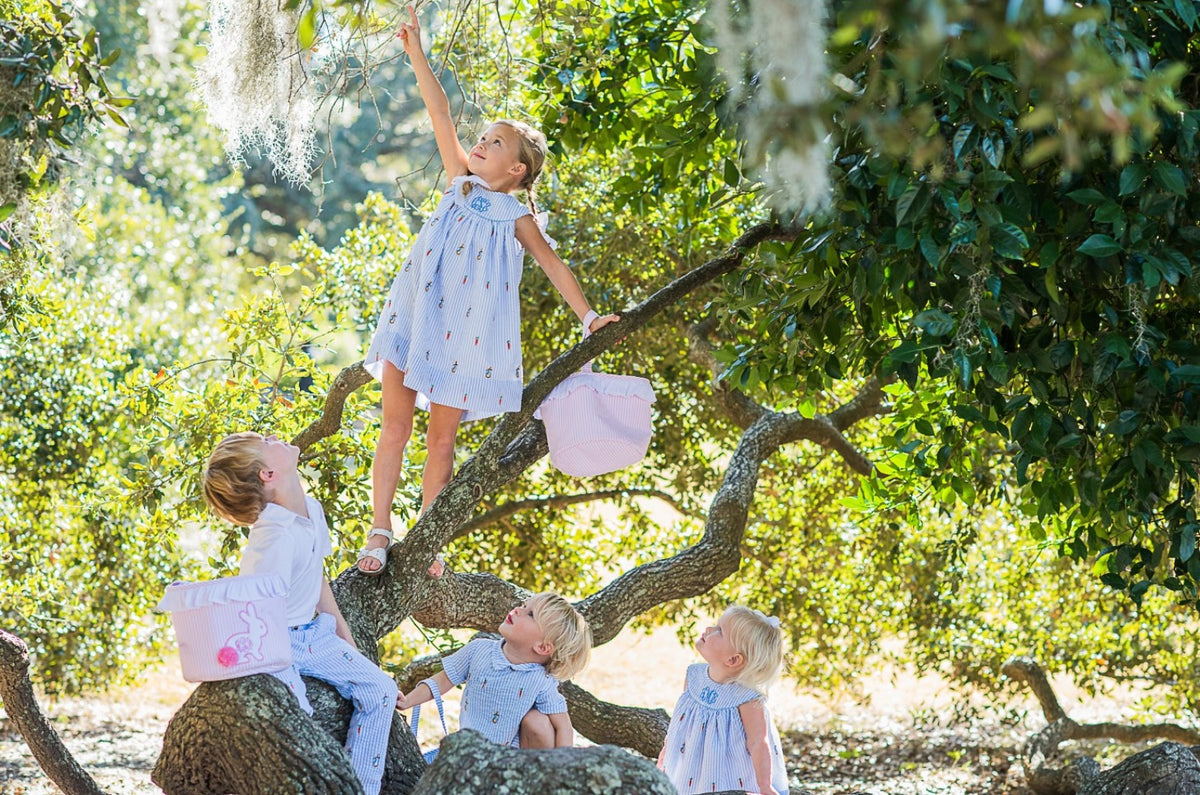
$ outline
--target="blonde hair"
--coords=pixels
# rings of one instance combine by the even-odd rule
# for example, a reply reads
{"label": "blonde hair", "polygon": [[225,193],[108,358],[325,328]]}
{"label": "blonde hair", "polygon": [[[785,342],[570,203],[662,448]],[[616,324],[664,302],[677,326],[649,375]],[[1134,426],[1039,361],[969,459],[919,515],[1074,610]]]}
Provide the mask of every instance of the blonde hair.
{"label": "blonde hair", "polygon": [[203,476],[203,490],[206,501],[212,511],[222,518],[235,524],[249,525],[256,521],[267,502],[264,485],[259,472],[267,467],[262,454],[262,436],[252,432],[230,434],[220,441],[209,457]]}
{"label": "blonde hair", "polygon": [[[492,123],[506,125],[516,133],[519,141],[518,156],[519,161],[526,166],[526,171],[518,187],[526,191],[529,206],[535,217],[538,211],[536,204],[536,184],[541,175],[548,153],[548,145],[544,134],[527,123],[510,119],[500,119]],[[470,192],[473,184],[468,182],[463,187],[464,197]]]}
{"label": "blonde hair", "polygon": [[569,680],[584,669],[588,662],[593,641],[591,629],[583,615],[559,594],[546,592],[535,595],[526,601],[526,606],[532,609],[534,617],[545,636],[545,640],[553,645],[552,658],[545,664],[548,674],[562,681]]}
{"label": "blonde hair", "polygon": [[760,611],[737,605],[728,607],[720,619],[722,632],[735,651],[743,656],[745,664],[734,679],[739,683],[764,693],[769,686],[780,676],[783,662],[783,640],[777,619],[770,619]]}

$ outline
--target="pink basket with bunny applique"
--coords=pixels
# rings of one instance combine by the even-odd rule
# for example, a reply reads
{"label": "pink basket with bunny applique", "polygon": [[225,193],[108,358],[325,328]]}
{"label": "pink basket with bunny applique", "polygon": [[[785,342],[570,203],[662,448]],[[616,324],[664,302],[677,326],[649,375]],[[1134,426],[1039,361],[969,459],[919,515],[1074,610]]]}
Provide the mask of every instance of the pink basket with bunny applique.
{"label": "pink basket with bunny applique", "polygon": [[578,372],[567,377],[550,393],[534,415],[544,422],[553,466],[566,474],[579,477],[593,476],[618,470],[638,462],[645,456],[652,433],[651,407],[655,398],[650,382],[644,378],[593,372],[589,362]]}
{"label": "pink basket with bunny applique", "polygon": [[170,612],[178,643],[183,678],[189,682],[218,681],[259,673],[279,671],[291,665],[290,643],[285,618],[285,601],[287,586],[280,576],[273,574],[230,577],[206,582],[174,583],[168,586],[158,609]]}

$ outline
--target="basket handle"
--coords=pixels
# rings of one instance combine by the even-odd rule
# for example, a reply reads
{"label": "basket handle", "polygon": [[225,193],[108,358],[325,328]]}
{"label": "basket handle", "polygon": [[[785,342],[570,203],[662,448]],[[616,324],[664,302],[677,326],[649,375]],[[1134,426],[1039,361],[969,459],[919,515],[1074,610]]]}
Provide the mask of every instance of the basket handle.
{"label": "basket handle", "polygon": [[[434,679],[430,678],[422,681],[422,683],[428,686],[434,699],[443,731],[443,736],[447,736],[448,732],[445,721],[443,703],[439,689]],[[413,707],[411,721],[411,731],[416,738],[418,726],[421,706],[418,704]]]}

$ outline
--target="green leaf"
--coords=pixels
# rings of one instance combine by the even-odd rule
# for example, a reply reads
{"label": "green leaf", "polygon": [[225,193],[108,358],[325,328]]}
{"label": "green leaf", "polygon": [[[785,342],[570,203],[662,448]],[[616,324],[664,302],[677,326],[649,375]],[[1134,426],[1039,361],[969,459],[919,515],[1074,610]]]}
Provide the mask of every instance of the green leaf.
{"label": "green leaf", "polygon": [[1185,365],[1176,368],[1169,373],[1171,380],[1178,380],[1193,384],[1200,383],[1200,365]]}
{"label": "green leaf", "polygon": [[927,190],[925,184],[917,184],[908,187],[897,201],[896,210],[896,225],[900,226],[912,222],[915,216],[919,216],[928,200]]}
{"label": "green leaf", "polygon": [[1121,173],[1119,179],[1119,196],[1125,196],[1130,195],[1139,189],[1146,179],[1148,172],[1146,166],[1142,163],[1131,163],[1124,168]]}
{"label": "green leaf", "polygon": [[1184,563],[1189,560],[1195,552],[1196,546],[1196,532],[1193,525],[1186,525],[1181,530],[1178,559]]}
{"label": "green leaf", "polygon": [[17,207],[16,203],[6,203],[0,207],[0,222],[2,222],[8,218],[15,211]]}
{"label": "green leaf", "polygon": [[936,241],[930,236],[921,236],[919,239],[919,247],[922,254],[928,263],[935,268],[939,265],[941,257],[940,249]]}
{"label": "green leaf", "polygon": [[1005,145],[1003,139],[998,133],[992,132],[987,135],[981,142],[981,151],[986,161],[994,168],[999,168],[1000,164],[1003,159],[1005,149]]}
{"label": "green leaf", "polygon": [[1070,198],[1075,201],[1086,206],[1097,205],[1106,201],[1107,197],[1098,190],[1091,188],[1085,188],[1072,191],[1066,194]]}
{"label": "green leaf", "polygon": [[953,332],[956,325],[955,319],[939,309],[926,309],[914,317],[913,323],[927,333],[936,336],[946,336]]}
{"label": "green leaf", "polygon": [[306,50],[311,48],[316,38],[316,17],[317,9],[315,4],[308,8],[306,12],[300,18],[297,32],[298,42],[301,49]]}
{"label": "green leaf", "polygon": [[1098,233],[1092,235],[1077,248],[1078,252],[1095,258],[1099,258],[1113,255],[1121,251],[1121,247],[1114,239],[1107,235]]}
{"label": "green leaf", "polygon": [[955,158],[961,160],[975,131],[975,124],[968,122],[960,127],[955,133],[952,143],[952,150]]}
{"label": "green leaf", "polygon": [[1187,185],[1184,172],[1176,166],[1166,162],[1160,162],[1155,165],[1152,175],[1155,182],[1165,190],[1176,195],[1183,196],[1187,195]]}
{"label": "green leaf", "polygon": [[993,250],[999,255],[1008,259],[1021,260],[1029,245],[1025,232],[1018,227],[1010,223],[1002,223],[992,231],[992,240]]}
{"label": "green leaf", "polygon": [[740,182],[740,172],[737,164],[732,158],[726,158],[724,162],[724,172],[723,177],[726,184],[731,187],[736,188]]}

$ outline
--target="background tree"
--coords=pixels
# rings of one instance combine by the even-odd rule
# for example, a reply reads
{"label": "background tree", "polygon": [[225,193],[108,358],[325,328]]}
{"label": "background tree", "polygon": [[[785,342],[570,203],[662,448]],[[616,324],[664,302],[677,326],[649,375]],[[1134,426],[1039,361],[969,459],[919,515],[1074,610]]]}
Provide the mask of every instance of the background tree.
{"label": "background tree", "polygon": [[[419,560],[462,533],[449,552],[457,571],[473,567],[529,588],[553,586],[582,597],[604,586],[606,572],[655,565],[700,537],[744,430],[768,415],[820,423],[876,377],[892,410],[884,420],[855,425],[856,468],[873,470],[848,499],[845,467],[824,451],[791,444],[764,460],[735,551],[742,574],[689,600],[664,589],[661,604],[639,604],[638,622],[681,621],[735,597],[783,616],[794,637],[793,669],[813,682],[846,682],[890,632],[906,634],[913,659],[990,687],[1008,650],[1037,649],[1059,670],[1177,682],[1179,704],[1190,707],[1190,615],[1170,605],[1194,598],[1194,291],[1188,254],[1194,230],[1195,20],[1185,2],[1068,7],[1014,2],[1001,9],[939,5],[936,15],[900,2],[831,4],[827,95],[819,120],[830,136],[834,203],[784,241],[763,240],[735,270],[646,319],[646,327],[600,361],[601,367],[649,374],[660,396],[655,444],[645,467],[579,486],[538,465],[448,506],[413,533],[386,612],[359,635],[378,638],[414,610],[428,626],[494,626],[496,605],[515,596],[487,578],[462,580],[442,613],[420,602]],[[204,454],[227,430],[265,426],[297,436],[319,416],[343,366],[357,359],[383,289],[410,239],[408,210],[372,196],[336,246],[318,226],[284,256],[285,232],[247,261],[223,211],[234,205],[273,225],[279,216],[221,164],[211,134],[183,101],[201,10],[183,6],[184,35],[160,78],[151,59],[137,64],[147,84],[146,132],[102,149],[128,152],[128,183],[101,204],[103,231],[66,265],[43,262],[40,285],[129,297],[130,312],[87,314],[94,330],[71,348],[64,339],[85,321],[8,326],[5,346],[27,345],[20,370],[61,386],[40,404],[20,402],[26,383],[13,376],[6,439],[39,424],[55,439],[70,417],[84,433],[87,473],[55,492],[59,447],[24,481],[31,442],[21,442],[5,476],[4,497],[41,485],[11,577],[89,578],[100,556],[79,539],[112,542],[125,571],[140,568],[137,604],[110,614],[132,634],[156,592],[150,581],[227,570],[240,536],[178,556],[175,539],[203,537],[195,473]],[[664,1],[642,10],[569,2],[502,15],[476,3],[446,8],[446,49],[470,125],[479,106],[538,116],[559,149],[547,199],[554,225],[597,305],[622,307],[713,258],[765,211],[756,194],[757,165],[740,149],[755,116],[726,115],[702,4]],[[377,394],[370,385],[348,393],[339,423],[305,447],[315,494],[329,506],[346,563],[361,539]],[[37,636],[39,666],[69,686],[76,645],[98,632],[83,608],[70,598],[47,598],[18,612],[3,608],[18,625],[70,628]],[[529,372],[548,365],[575,327],[541,278],[523,285]],[[119,533],[104,513],[88,536],[34,519],[83,492],[85,504],[119,509]],[[88,353],[113,328],[122,355],[93,373],[97,399],[65,401],[86,374],[64,364]],[[1053,557],[1091,558],[1110,586],[1130,587],[1140,610]],[[462,449],[496,457],[507,433],[481,426],[466,433]],[[397,172],[419,163],[430,142],[402,128],[415,147],[396,154]],[[579,505],[614,502],[616,519],[580,521]],[[631,616],[584,601],[606,632]],[[151,231],[126,222],[132,207],[160,219]],[[1048,618],[1031,599],[1044,592],[1062,608]],[[46,362],[38,353],[56,346],[79,353]],[[154,37],[131,24],[132,53]],[[46,536],[64,551],[40,566]],[[761,67],[745,92],[771,90]],[[860,641],[834,656],[839,636]],[[65,669],[48,666],[57,643]]]}

